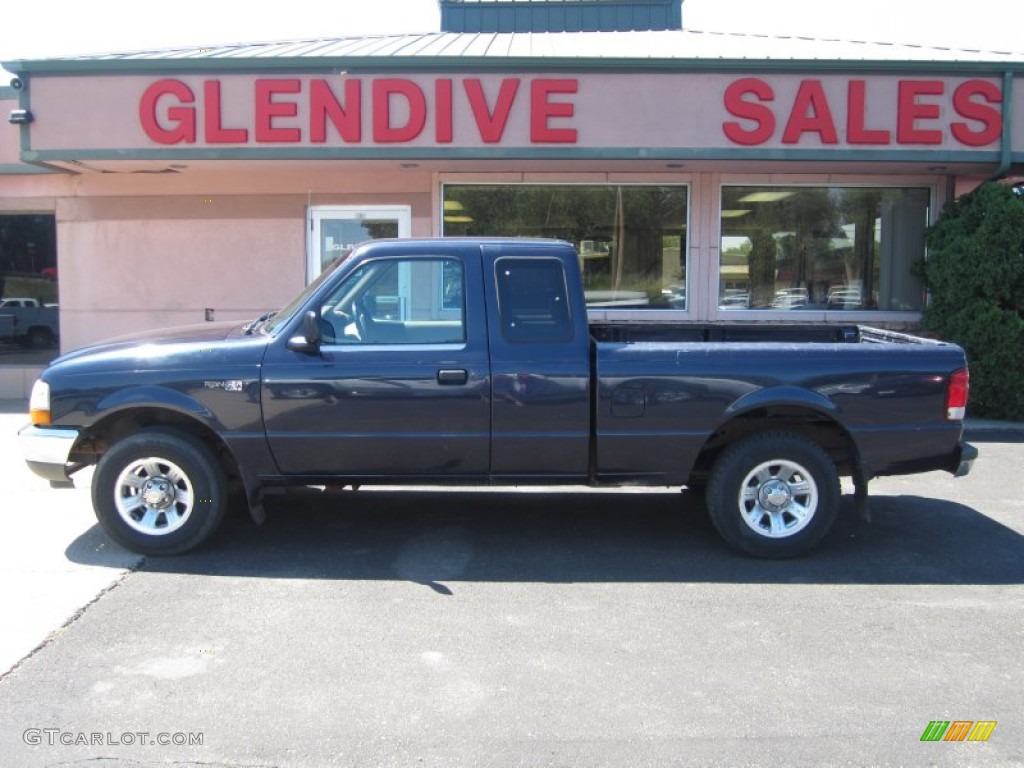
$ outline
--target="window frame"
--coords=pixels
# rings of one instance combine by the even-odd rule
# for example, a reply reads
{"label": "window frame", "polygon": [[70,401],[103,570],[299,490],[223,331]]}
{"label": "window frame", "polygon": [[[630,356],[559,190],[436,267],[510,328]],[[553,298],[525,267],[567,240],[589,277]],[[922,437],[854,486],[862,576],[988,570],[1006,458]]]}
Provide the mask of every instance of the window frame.
{"label": "window frame", "polygon": [[921,311],[865,310],[804,310],[798,313],[785,310],[748,310],[740,312],[718,310],[720,263],[722,186],[744,186],[921,188],[930,190],[928,226],[933,225],[940,215],[941,206],[951,196],[953,180],[949,176],[910,172],[900,175],[845,171],[838,173],[819,170],[822,164],[815,164],[810,172],[800,168],[811,163],[790,162],[788,171],[779,173],[737,172],[720,173],[711,169],[696,169],[668,174],[658,171],[554,173],[494,171],[490,172],[440,172],[433,175],[434,235],[444,235],[444,186],[595,185],[685,186],[687,190],[686,230],[685,235],[686,309],[639,310],[635,309],[587,308],[589,323],[642,322],[688,322],[737,324],[763,322],[854,324],[878,324],[894,326],[915,326],[921,322]]}
{"label": "window frame", "polygon": [[[397,238],[407,238],[411,236],[412,206],[404,204],[382,204],[350,205],[316,204],[307,206],[306,215],[306,237],[305,276],[306,284],[312,283],[320,273],[327,268],[320,265],[323,259],[321,248],[322,227],[325,219],[333,219],[358,222],[368,219],[393,219],[397,225]],[[343,259],[349,254],[343,253],[339,258]]]}

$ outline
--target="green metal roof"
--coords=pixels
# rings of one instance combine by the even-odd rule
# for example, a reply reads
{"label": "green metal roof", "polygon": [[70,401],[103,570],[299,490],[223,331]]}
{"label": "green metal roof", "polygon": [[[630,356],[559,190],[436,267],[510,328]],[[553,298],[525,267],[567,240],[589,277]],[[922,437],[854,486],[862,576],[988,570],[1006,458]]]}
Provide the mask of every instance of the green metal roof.
{"label": "green metal roof", "polygon": [[682,29],[681,0],[439,0],[441,15],[441,29],[446,32],[544,32]]}
{"label": "green metal roof", "polygon": [[1024,52],[967,50],[880,42],[675,30],[657,31],[534,33],[436,33],[347,37],[165,49],[3,62],[5,68],[18,74],[159,71],[320,70],[335,67],[375,69],[506,69],[511,67],[530,69],[750,69],[754,66],[766,69],[919,69],[1024,71]]}

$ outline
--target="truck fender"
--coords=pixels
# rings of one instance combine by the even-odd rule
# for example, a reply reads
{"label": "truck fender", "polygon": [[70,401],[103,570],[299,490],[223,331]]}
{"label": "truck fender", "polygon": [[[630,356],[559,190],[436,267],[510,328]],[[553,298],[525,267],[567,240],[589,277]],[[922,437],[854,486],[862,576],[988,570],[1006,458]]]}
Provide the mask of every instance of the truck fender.
{"label": "truck fender", "polygon": [[787,413],[812,412],[831,423],[837,432],[845,435],[850,472],[855,484],[855,499],[857,512],[866,520],[870,519],[867,486],[873,474],[870,467],[863,463],[858,445],[840,419],[841,410],[835,402],[815,391],[793,386],[776,386],[753,392],[738,399],[725,410],[718,429],[723,430],[732,422],[760,409],[789,409],[777,415],[782,419],[786,419]]}
{"label": "truck fender", "polygon": [[234,464],[241,483],[250,515],[256,524],[262,524],[266,518],[263,502],[263,490],[255,475],[247,471],[232,450],[231,445],[221,437],[223,431],[221,423],[205,405],[184,393],[170,388],[155,386],[141,386],[115,391],[98,403],[97,412],[104,419],[114,416],[121,412],[142,408],[148,408],[166,410],[195,421],[201,425],[220,442]]}
{"label": "truck fender", "polygon": [[170,410],[195,419],[217,432],[220,425],[213,413],[202,403],[180,391],[164,387],[150,385],[120,389],[109,394],[97,404],[96,415],[105,418],[118,412],[135,408],[154,408]]}
{"label": "truck fender", "polygon": [[833,401],[817,392],[799,387],[783,385],[758,390],[745,395],[732,403],[724,412],[722,421],[727,421],[746,412],[760,408],[784,406],[813,409],[835,418],[839,412],[839,408]]}

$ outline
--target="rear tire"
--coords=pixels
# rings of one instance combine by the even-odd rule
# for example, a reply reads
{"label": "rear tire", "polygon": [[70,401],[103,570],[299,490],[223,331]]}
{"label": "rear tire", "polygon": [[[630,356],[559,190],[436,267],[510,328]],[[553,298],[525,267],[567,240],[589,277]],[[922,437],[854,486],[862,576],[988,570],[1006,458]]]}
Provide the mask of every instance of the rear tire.
{"label": "rear tire", "polygon": [[841,495],[838,473],[832,460],[820,446],[803,436],[789,432],[764,432],[744,438],[723,453],[712,469],[707,488],[707,505],[712,522],[726,542],[743,553],[763,558],[787,558],[806,553],[821,541],[831,528],[837,517]]}
{"label": "rear tire", "polygon": [[212,535],[223,519],[227,504],[227,485],[224,474],[213,452],[197,439],[180,432],[148,430],[127,437],[110,448],[98,463],[92,486],[92,500],[97,519],[110,537],[129,550],[145,555],[158,556],[181,554],[198,546]]}

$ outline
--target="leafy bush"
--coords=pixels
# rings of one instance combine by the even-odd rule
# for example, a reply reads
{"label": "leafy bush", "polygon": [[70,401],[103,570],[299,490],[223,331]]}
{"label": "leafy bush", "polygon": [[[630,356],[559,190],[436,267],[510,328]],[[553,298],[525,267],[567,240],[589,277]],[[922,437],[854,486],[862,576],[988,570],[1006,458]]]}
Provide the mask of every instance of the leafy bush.
{"label": "leafy bush", "polygon": [[960,344],[966,350],[971,369],[971,413],[976,416],[1024,420],[1024,252],[1024,199],[1006,185],[988,182],[946,206],[939,220],[927,233],[928,258],[920,270],[932,296],[923,316],[924,327],[942,338]]}

